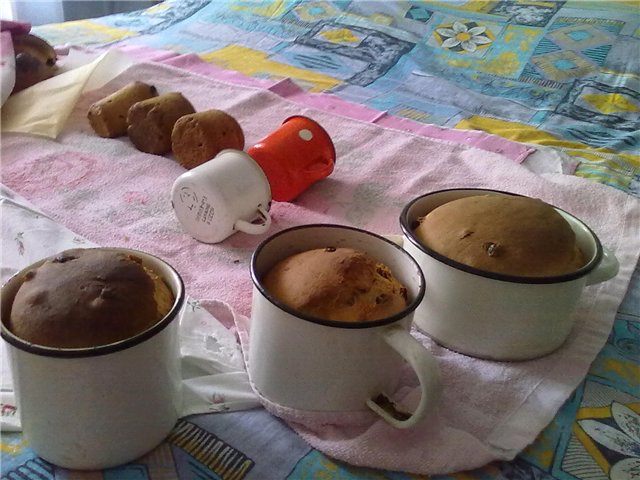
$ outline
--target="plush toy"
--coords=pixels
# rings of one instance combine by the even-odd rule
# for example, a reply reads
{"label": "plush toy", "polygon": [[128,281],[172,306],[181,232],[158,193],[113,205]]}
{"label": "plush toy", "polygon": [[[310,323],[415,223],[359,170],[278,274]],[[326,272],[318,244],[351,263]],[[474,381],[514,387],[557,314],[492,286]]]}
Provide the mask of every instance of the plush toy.
{"label": "plush toy", "polygon": [[55,75],[57,67],[57,56],[55,51],[51,45],[41,38],[29,33],[24,34],[12,35],[16,69],[16,80],[12,93],[16,93],[41,81],[49,78]]}
{"label": "plush toy", "polygon": [[41,38],[30,33],[31,27],[30,23],[8,21],[2,20],[0,24],[0,37],[1,43],[0,56],[2,99],[2,104],[9,95],[20,91],[55,75],[57,68],[57,54],[51,45]]}

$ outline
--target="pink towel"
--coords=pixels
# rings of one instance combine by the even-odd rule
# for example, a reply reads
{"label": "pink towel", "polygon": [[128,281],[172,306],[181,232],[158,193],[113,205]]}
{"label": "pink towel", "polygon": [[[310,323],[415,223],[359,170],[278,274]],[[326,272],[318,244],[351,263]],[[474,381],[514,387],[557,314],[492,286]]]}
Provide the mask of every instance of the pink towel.
{"label": "pink towel", "polygon": [[479,131],[450,129],[423,123],[392,115],[341,99],[331,94],[313,94],[305,91],[289,78],[277,82],[258,78],[248,77],[239,72],[222,69],[214,64],[205,62],[195,54],[178,54],[164,50],[153,49],[145,46],[124,46],[122,51],[140,60],[153,61],[175,66],[196,73],[235,84],[267,88],[278,95],[309,107],[343,116],[413,133],[427,137],[440,139],[473,146],[491,152],[498,153],[519,163],[535,152],[535,148],[494,135]]}
{"label": "pink towel", "polygon": [[[588,288],[580,303],[576,327],[567,343],[552,355],[530,362],[502,363],[476,360],[445,350],[417,332],[413,333],[437,357],[444,377],[443,399],[431,422],[411,431],[397,431],[363,413],[357,426],[319,422],[314,414],[287,410],[265,403],[266,408],[284,418],[308,443],[326,454],[353,464],[427,474],[457,471],[476,467],[494,459],[511,459],[537,436],[582,379],[606,339],[640,253],[640,202],[624,193],[579,178],[556,174],[538,175],[496,153],[456,143],[441,141],[332,114],[289,101],[270,91],[224,83],[164,65],[138,64],[99,90],[86,95],[80,100],[60,138],[56,141],[15,134],[2,136],[2,182],[35,204],[71,230],[97,244],[140,248],[170,261],[183,276],[189,296],[202,301],[222,301],[232,306],[237,313],[249,317],[252,285],[249,273],[249,259],[258,242],[280,229],[300,224],[329,222],[352,225],[381,234],[400,234],[398,218],[403,205],[414,197],[427,191],[452,187],[488,187],[539,197],[564,209],[584,220],[616,255],[622,267],[614,280]],[[161,93],[178,89],[199,109],[220,108],[235,116],[245,131],[248,146],[272,131],[287,117],[296,114],[311,116],[327,129],[337,148],[337,162],[334,174],[311,187],[293,203],[274,203],[271,210],[274,222],[270,233],[256,237],[239,232],[216,246],[199,243],[183,232],[170,207],[169,192],[173,181],[185,170],[170,157],[139,153],[126,138],[104,139],[94,135],[85,118],[89,104],[138,78],[153,82]],[[409,375],[397,393],[408,406],[417,400]],[[236,324],[246,347],[247,320]]]}

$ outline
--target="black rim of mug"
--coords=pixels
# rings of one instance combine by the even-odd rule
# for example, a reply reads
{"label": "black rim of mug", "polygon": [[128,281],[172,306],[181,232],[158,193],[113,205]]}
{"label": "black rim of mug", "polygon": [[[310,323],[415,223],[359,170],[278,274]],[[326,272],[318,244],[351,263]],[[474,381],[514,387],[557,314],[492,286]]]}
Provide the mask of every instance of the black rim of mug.
{"label": "black rim of mug", "polygon": [[[151,254],[133,249],[101,247],[96,248],[121,251],[153,259],[169,268],[178,281],[178,291],[172,307],[162,319],[147,329],[132,337],[120,341],[94,347],[76,348],[58,348],[45,346],[28,342],[13,334],[6,326],[4,321],[0,321],[0,335],[6,342],[20,350],[37,355],[64,358],[82,358],[99,356],[113,353],[133,347],[145,341],[158,334],[176,319],[185,300],[185,288],[182,278],[173,267],[163,260]],[[9,279],[6,285],[24,275],[33,266],[29,266],[17,273]],[[44,262],[46,258],[35,264]]]}
{"label": "black rim of mug", "polygon": [[[306,224],[284,229],[274,234],[260,243],[254,251],[251,260],[251,275],[253,283],[259,291],[269,302],[293,316],[316,324],[345,329],[359,329],[377,327],[394,323],[404,318],[415,310],[419,305],[424,297],[426,288],[424,276],[417,262],[401,247],[390,240],[372,232],[362,229],[345,225],[333,224]],[[256,272],[256,264],[262,250],[272,241],[281,236],[297,230],[306,229],[316,229],[318,228],[328,228],[355,231],[375,238],[386,243],[395,248],[411,262],[419,276],[420,280],[418,292],[405,309],[395,315],[378,320],[357,322],[351,322],[328,320],[302,313],[281,302],[272,296],[264,287]]]}
{"label": "black rim of mug", "polygon": [[[445,189],[429,192],[411,200],[403,209],[400,216],[400,225],[405,237],[417,248],[431,257],[458,270],[479,276],[512,283],[527,284],[546,284],[561,283],[575,280],[586,275],[596,268],[603,258],[603,249],[600,241],[596,234],[582,221],[568,212],[553,205],[553,208],[565,214],[588,231],[595,244],[595,254],[586,264],[577,270],[564,274],[555,276],[531,277],[511,275],[481,270],[455,261],[421,244],[414,236],[412,224],[415,221],[409,218],[409,213],[413,206],[427,197],[431,197],[437,194],[459,192],[482,192],[524,197],[524,195],[500,190],[479,188],[455,188],[453,189]],[[423,211],[422,215],[428,213]]]}

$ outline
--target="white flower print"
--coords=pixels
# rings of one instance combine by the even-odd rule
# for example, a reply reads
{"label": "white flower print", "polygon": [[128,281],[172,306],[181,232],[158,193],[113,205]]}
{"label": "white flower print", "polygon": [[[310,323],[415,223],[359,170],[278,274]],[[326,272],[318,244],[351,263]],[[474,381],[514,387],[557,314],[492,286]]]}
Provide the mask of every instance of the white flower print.
{"label": "white flower print", "polygon": [[515,20],[521,23],[530,24],[534,24],[545,20],[545,11],[542,11],[534,7],[519,7],[511,7],[506,10],[513,15]]}
{"label": "white flower print", "polygon": [[609,476],[611,480],[624,480],[637,479],[640,475],[640,415],[624,405],[613,401],[611,408],[613,418],[617,424],[618,429],[596,420],[587,419],[578,422],[585,432],[598,443],[611,450],[628,457],[617,462],[610,469]]}
{"label": "white flower print", "polygon": [[472,53],[477,50],[478,45],[483,45],[491,43],[493,41],[485,34],[486,30],[486,26],[478,26],[470,28],[463,23],[457,21],[453,23],[452,28],[439,28],[435,31],[445,39],[442,44],[442,47],[450,49],[459,46],[466,52]]}

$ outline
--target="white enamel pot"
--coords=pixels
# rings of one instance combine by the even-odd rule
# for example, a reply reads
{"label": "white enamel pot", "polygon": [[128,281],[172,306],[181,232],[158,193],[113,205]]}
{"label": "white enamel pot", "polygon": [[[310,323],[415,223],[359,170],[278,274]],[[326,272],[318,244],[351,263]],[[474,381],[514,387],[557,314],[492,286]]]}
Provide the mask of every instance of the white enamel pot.
{"label": "white enamel pot", "polygon": [[183,283],[179,274],[169,265],[157,257],[135,250],[113,248],[138,257],[162,277],[173,292],[175,299],[173,306],[164,318],[148,329],[133,337],[111,344],[90,348],[65,349],[45,347],[27,342],[12,334],[6,326],[13,300],[27,272],[43,263],[44,259],[17,273],[2,287],[1,310],[2,320],[1,335],[6,343],[23,433],[31,448],[46,461],[65,468],[91,470],[113,467],[136,459],[159,445],[175,426],[181,406],[178,324],[185,297]]}
{"label": "white enamel pot", "polygon": [[416,310],[414,318],[417,327],[440,344],[455,351],[472,356],[496,360],[523,360],[544,356],[559,348],[568,337],[574,324],[574,313],[585,286],[609,280],[617,274],[619,265],[613,253],[602,246],[596,235],[583,221],[556,207],[557,212],[566,220],[574,231],[580,248],[588,260],[584,266],[575,271],[553,277],[523,277],[483,271],[454,261],[421,244],[413,234],[419,219],[440,205],[459,198],[484,194],[515,195],[507,192],[482,189],[449,189],[429,193],[414,199],[405,206],[400,217],[404,248],[416,259],[424,273],[427,291],[424,299]]}
{"label": "white enamel pot", "polygon": [[[296,227],[279,232],[261,243],[252,256],[251,272],[254,285],[249,344],[248,370],[253,387],[266,399],[278,405],[306,411],[338,412],[365,411],[369,408],[395,427],[406,428],[416,425],[432,412],[440,391],[439,372],[435,359],[410,333],[413,314],[424,294],[424,279],[418,264],[396,244],[369,232],[344,226],[321,224]],[[263,286],[262,279],[278,261],[302,251],[327,247],[346,247],[363,251],[388,266],[396,277],[408,290],[408,305],[404,310],[393,316],[376,321],[358,322],[329,321],[300,313],[275,299]],[[421,398],[418,407],[405,418],[399,419],[389,414],[374,400],[381,395],[392,398],[403,368],[408,362],[420,382]]]}
{"label": "white enamel pot", "polygon": [[270,228],[271,222],[269,211],[271,203],[271,192],[269,182],[261,167],[245,152],[232,149],[225,149],[217,154],[216,157],[186,172],[176,179],[171,189],[171,203],[175,213],[184,230],[198,240],[205,243],[219,243],[238,231],[255,235],[263,234]]}

